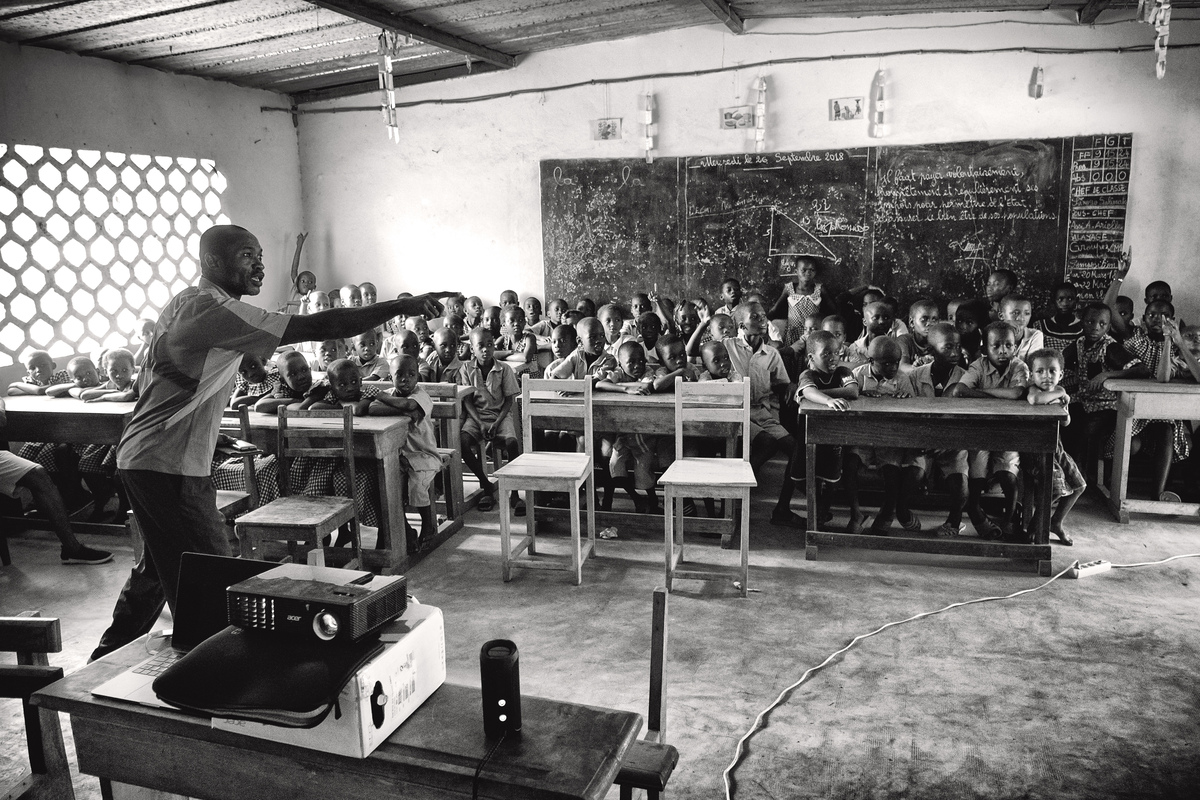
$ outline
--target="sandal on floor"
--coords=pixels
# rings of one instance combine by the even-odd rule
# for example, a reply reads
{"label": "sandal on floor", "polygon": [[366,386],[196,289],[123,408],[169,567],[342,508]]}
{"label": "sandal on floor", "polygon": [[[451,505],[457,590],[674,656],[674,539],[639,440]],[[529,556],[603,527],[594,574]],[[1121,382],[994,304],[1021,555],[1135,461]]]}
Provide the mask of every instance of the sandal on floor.
{"label": "sandal on floor", "polygon": [[478,510],[485,513],[492,511],[495,505],[495,499],[491,493],[486,493],[480,497],[478,503]]}
{"label": "sandal on floor", "polygon": [[901,521],[900,524],[903,529],[907,532],[918,532],[922,530],[922,524],[920,518],[914,514],[910,514],[910,518],[907,522]]}

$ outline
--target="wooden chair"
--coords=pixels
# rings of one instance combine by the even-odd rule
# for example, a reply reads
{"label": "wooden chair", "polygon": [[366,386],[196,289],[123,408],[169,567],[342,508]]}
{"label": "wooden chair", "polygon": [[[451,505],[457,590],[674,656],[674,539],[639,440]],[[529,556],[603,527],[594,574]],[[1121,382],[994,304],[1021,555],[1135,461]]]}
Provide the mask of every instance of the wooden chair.
{"label": "wooden chair", "polygon": [[678,761],[678,749],[665,743],[666,727],[666,652],[668,636],[668,592],[663,586],[654,590],[653,601],[649,701],[646,736],[633,743],[614,782],[619,786],[621,800],[631,800],[634,788],[646,791],[648,800],[656,800],[664,789]]}
{"label": "wooden chair", "polygon": [[63,677],[63,668],[49,666],[47,653],[63,651],[59,619],[39,619],[35,614],[16,617],[0,617],[0,652],[16,652],[17,665],[0,664],[0,697],[22,699],[30,770],[20,775],[15,784],[0,788],[0,797],[30,800],[41,798],[57,800],[74,798],[72,780],[57,712],[35,707],[30,702],[31,695]]}
{"label": "wooden chair", "polygon": [[[341,525],[348,523],[352,534],[353,559],[348,565],[356,568],[363,563],[356,506],[357,492],[353,451],[353,414],[351,407],[335,410],[298,411],[280,407],[278,413],[277,447],[279,498],[239,517],[234,524],[244,558],[265,558],[263,543],[270,540],[287,542],[287,554],[295,563],[306,563],[308,551],[322,548],[322,538],[337,531]],[[312,497],[302,494],[291,495],[289,482],[292,459],[298,456],[344,459],[349,497],[333,496]],[[338,446],[322,447],[310,445],[311,428],[289,425],[289,419],[340,419],[342,423],[342,440]]]}
{"label": "wooden chair", "polygon": [[[589,380],[551,380],[525,378],[522,389],[523,453],[492,474],[497,482],[501,532],[503,581],[510,581],[513,566],[543,569],[564,569],[573,572],[576,585],[582,584],[582,564],[595,551],[595,528],[593,464],[592,387]],[[535,492],[541,490],[566,493],[570,499],[571,549],[568,563],[538,554],[536,548]],[[585,453],[537,452],[533,450],[532,419],[548,415],[580,419],[585,435],[586,449]],[[511,544],[509,490],[526,490],[527,534],[514,548]],[[582,541],[579,516],[580,487],[585,487],[584,498],[587,520],[587,541]],[[517,560],[523,550],[528,557]],[[565,399],[560,393],[572,395]]]}
{"label": "wooden chair", "polygon": [[[728,577],[728,573],[714,569],[681,569],[677,566],[684,561],[683,526],[684,521],[683,506],[686,497],[706,497],[741,501],[739,588],[743,597],[747,595],[750,492],[757,484],[749,460],[750,384],[748,378],[739,383],[711,381],[698,383],[685,383],[677,377],[675,392],[675,460],[658,481],[664,488],[664,504],[666,587],[670,592],[675,578],[702,579],[718,579]],[[734,453],[727,453],[725,458],[683,458],[684,419],[690,422],[724,422],[740,425],[743,446],[740,458]]]}
{"label": "wooden chair", "polygon": [[[217,509],[231,525],[236,517],[259,506],[260,498],[255,466],[255,457],[263,452],[256,447],[249,450],[236,448],[231,445],[218,444],[216,452],[228,458],[241,457],[245,482],[245,491],[217,490]],[[250,435],[248,409],[245,405],[236,409],[225,409],[222,414],[221,432],[243,442],[249,443]]]}
{"label": "wooden chair", "polygon": [[434,406],[432,415],[439,445],[438,452],[442,462],[443,490],[446,518],[454,521],[465,512],[465,499],[463,483],[463,466],[460,443],[462,405],[458,397],[458,386],[454,384],[429,382],[423,382],[419,384],[433,400]]}

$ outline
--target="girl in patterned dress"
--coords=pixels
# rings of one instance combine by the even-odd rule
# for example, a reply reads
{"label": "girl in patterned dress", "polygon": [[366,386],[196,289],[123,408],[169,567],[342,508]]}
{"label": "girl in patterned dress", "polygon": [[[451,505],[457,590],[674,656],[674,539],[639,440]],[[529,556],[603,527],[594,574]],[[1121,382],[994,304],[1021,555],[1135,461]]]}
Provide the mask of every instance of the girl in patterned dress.
{"label": "girl in patterned dress", "polygon": [[783,345],[789,346],[795,343],[804,333],[806,318],[814,314],[825,316],[836,314],[837,310],[831,298],[825,295],[821,284],[817,282],[820,271],[820,263],[815,257],[786,255],[781,258],[781,270],[796,270],[796,279],[785,284],[783,293],[767,315],[772,321],[783,320]]}
{"label": "girl in patterned dress", "polygon": [[[1086,482],[1076,463],[1064,449],[1060,440],[1057,445],[1052,464],[1050,531],[1056,535],[1061,543],[1069,546],[1073,544],[1073,540],[1063,527],[1065,519],[1086,488]],[[1071,399],[1059,384],[1063,376],[1063,357],[1057,349],[1044,348],[1031,352],[1028,363],[1030,384],[1026,398],[1030,405],[1060,404],[1068,407]],[[1034,472],[1041,460],[1029,458],[1026,462]],[[1065,424],[1071,424],[1069,418]]]}

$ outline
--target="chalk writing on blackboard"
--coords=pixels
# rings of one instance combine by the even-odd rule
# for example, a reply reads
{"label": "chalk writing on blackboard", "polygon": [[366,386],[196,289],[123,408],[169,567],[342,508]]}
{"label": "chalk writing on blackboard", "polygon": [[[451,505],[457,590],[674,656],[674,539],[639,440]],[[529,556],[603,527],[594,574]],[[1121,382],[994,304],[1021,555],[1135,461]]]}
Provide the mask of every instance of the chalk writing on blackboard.
{"label": "chalk writing on blackboard", "polygon": [[1128,134],[1075,137],[1071,162],[1065,277],[1076,286],[1081,300],[1100,299],[1113,279],[1124,242],[1125,221],[1132,150],[1132,136]]}

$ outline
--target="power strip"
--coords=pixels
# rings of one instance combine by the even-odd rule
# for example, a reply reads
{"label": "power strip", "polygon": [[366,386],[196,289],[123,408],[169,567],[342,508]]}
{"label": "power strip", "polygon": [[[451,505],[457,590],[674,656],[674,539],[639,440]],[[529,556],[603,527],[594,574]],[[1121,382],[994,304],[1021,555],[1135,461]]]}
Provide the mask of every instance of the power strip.
{"label": "power strip", "polygon": [[1095,560],[1081,564],[1078,561],[1067,573],[1067,577],[1074,578],[1081,578],[1091,576],[1111,570],[1112,566],[1111,562],[1104,560]]}

